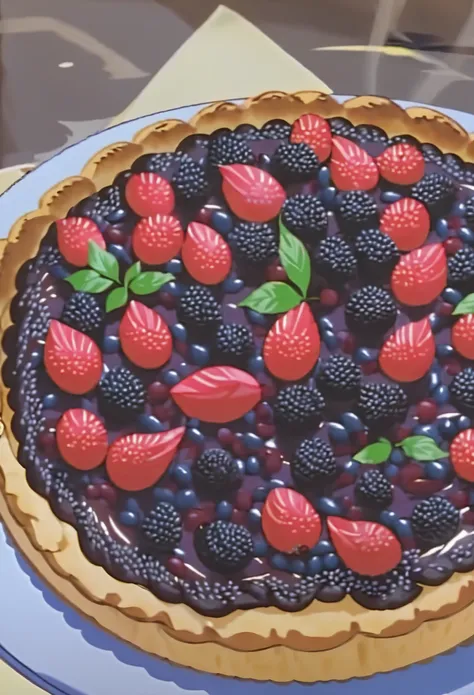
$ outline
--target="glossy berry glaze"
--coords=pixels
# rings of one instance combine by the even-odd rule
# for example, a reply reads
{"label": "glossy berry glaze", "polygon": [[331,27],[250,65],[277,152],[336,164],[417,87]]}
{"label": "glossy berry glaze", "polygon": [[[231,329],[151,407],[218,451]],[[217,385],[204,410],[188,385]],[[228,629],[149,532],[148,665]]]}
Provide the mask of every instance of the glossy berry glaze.
{"label": "glossy berry glaze", "polygon": [[274,120],[263,127],[239,126],[237,138],[226,130],[185,139],[174,154],[142,156],[108,188],[74,206],[67,218],[52,225],[36,258],[26,263],[17,278],[18,293],[11,308],[14,324],[3,340],[8,356],[3,377],[12,390],[14,429],[31,486],[48,499],[56,514],[76,527],[86,557],[123,581],[143,584],[165,601],[186,603],[205,615],[223,615],[235,609],[274,605],[286,611],[300,610],[314,600],[336,602],[348,595],[370,609],[394,608],[411,602],[424,588],[474,568],[474,437],[470,416],[474,403],[474,323],[469,295],[474,289],[473,166],[406,135],[391,140],[378,128],[306,115],[293,125]]}

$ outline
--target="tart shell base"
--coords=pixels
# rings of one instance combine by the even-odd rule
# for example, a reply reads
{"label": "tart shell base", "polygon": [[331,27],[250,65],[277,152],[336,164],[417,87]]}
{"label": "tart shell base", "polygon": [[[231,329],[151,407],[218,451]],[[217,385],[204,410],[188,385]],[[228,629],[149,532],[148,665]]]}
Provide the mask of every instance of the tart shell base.
{"label": "tart shell base", "polygon": [[[458,574],[441,586],[425,589],[413,603],[395,610],[373,611],[363,609],[349,597],[336,604],[314,603],[298,613],[287,613],[271,607],[235,612],[224,618],[210,619],[181,604],[166,604],[138,585],[121,582],[87,560],[82,552],[75,529],[55,516],[47,502],[28,485],[24,468],[15,459],[18,444],[11,431],[12,412],[8,404],[8,390],[2,387],[1,415],[5,430],[0,439],[0,515],[15,541],[34,568],[65,600],[108,631],[141,649],[178,664],[213,673],[257,680],[314,682],[362,677],[399,668],[428,659],[460,644],[472,636],[474,620],[474,575]],[[456,122],[430,109],[415,108],[405,111],[388,100],[377,97],[358,97],[341,105],[327,95],[305,92],[294,95],[266,93],[239,106],[222,103],[205,108],[188,125],[178,121],[165,121],[137,133],[134,143],[117,143],[94,155],[79,176],[68,179],[43,195],[39,209],[22,217],[12,228],[2,264],[1,332],[11,324],[9,306],[15,292],[15,275],[25,260],[34,256],[51,222],[65,214],[72,205],[109,182],[141,153],[170,150],[187,134],[252,123],[258,126],[274,117],[290,121],[310,111],[327,117],[343,116],[354,122],[382,126],[389,135],[408,133],[473,162],[474,151],[471,138]]]}

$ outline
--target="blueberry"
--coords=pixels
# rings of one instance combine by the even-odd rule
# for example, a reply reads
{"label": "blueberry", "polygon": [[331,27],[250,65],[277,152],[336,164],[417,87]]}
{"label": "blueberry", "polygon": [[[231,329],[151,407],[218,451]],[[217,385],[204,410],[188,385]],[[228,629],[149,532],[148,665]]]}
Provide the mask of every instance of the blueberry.
{"label": "blueberry", "polygon": [[247,474],[252,475],[258,475],[260,470],[260,465],[259,461],[256,457],[252,456],[247,459],[246,464],[246,470]]}
{"label": "blueberry", "polygon": [[334,547],[329,541],[325,540],[320,540],[310,551],[312,555],[321,556],[334,551]]}
{"label": "blueberry", "polygon": [[244,476],[245,474],[246,469],[244,461],[240,459],[235,459],[235,463],[241,475]]}
{"label": "blueberry", "polygon": [[188,424],[187,422],[189,428],[199,428],[200,426],[200,420],[196,418],[192,418],[188,420]]}
{"label": "blueberry", "polygon": [[380,522],[390,528],[394,528],[394,527],[397,522],[398,518],[396,513],[392,511],[385,510],[380,513]]}
{"label": "blueberry", "polygon": [[250,526],[255,529],[259,529],[261,526],[261,513],[258,509],[254,508],[248,512],[248,521]]}
{"label": "blueberry", "polygon": [[380,198],[382,202],[387,203],[392,203],[398,201],[402,196],[401,194],[393,191],[385,191],[381,194]]}
{"label": "blueberry", "polygon": [[257,502],[264,502],[266,498],[268,495],[269,489],[265,486],[259,486],[253,490],[252,496],[254,501]]}
{"label": "blueberry", "polygon": [[167,273],[171,273],[176,276],[179,272],[180,274],[183,269],[183,265],[179,259],[180,258],[174,258],[166,264],[165,269]]}
{"label": "blueberry", "polygon": [[176,340],[180,342],[186,342],[187,336],[187,332],[185,326],[181,324],[177,323],[171,327],[171,331]]}
{"label": "blueberry", "polygon": [[126,502],[126,509],[131,512],[133,513],[141,520],[143,516],[143,512],[139,504],[136,499],[132,497],[133,498],[128,498]]}
{"label": "blueberry", "polygon": [[167,502],[174,505],[175,500],[175,496],[173,491],[166,488],[156,487],[153,491],[153,496],[157,502]]}
{"label": "blueberry", "polygon": [[334,500],[328,497],[322,497],[318,499],[316,506],[318,511],[323,514],[328,515],[340,515],[341,511],[339,504]]}
{"label": "blueberry", "polygon": [[429,387],[431,392],[436,391],[441,382],[440,376],[438,372],[434,370],[432,370],[429,375]]}
{"label": "blueberry", "polygon": [[204,346],[196,344],[192,344],[189,351],[190,358],[193,363],[200,366],[206,365],[209,362],[210,356],[208,348]]}
{"label": "blueberry", "polygon": [[439,444],[441,440],[441,437],[437,425],[433,424],[428,424],[426,425],[417,425],[413,431],[415,435],[420,436],[424,436],[428,437],[432,439]]}
{"label": "blueberry", "polygon": [[58,399],[57,395],[55,394],[48,394],[44,396],[43,401],[43,407],[47,409],[51,409],[55,407],[57,403]]}
{"label": "blueberry", "polygon": [[444,322],[442,317],[439,316],[435,313],[431,313],[428,318],[430,323],[431,329],[434,333],[440,330],[445,322]]}
{"label": "blueberry", "polygon": [[174,467],[173,472],[173,477],[177,484],[181,487],[185,488],[189,486],[192,482],[192,475],[190,469],[186,466],[181,464]]}
{"label": "blueberry", "polygon": [[227,213],[223,211],[219,210],[213,212],[211,216],[211,225],[214,230],[218,232],[223,236],[227,236],[231,232],[233,228],[233,224],[232,217]]}
{"label": "blueberry", "polygon": [[285,483],[281,480],[277,479],[273,479],[269,481],[268,486],[271,489],[285,487]]}
{"label": "blueberry", "polygon": [[359,418],[355,413],[351,412],[347,412],[342,414],[340,418],[343,426],[349,432],[359,432],[363,430],[363,424]]}
{"label": "blueberry", "polygon": [[270,171],[272,165],[272,161],[268,154],[263,153],[259,155],[258,160],[259,168],[263,169],[266,171]]}
{"label": "blueberry", "polygon": [[354,357],[355,361],[359,364],[368,363],[372,362],[376,360],[378,356],[378,350],[374,349],[364,348],[358,348],[355,352]]}
{"label": "blueberry", "polygon": [[159,419],[151,415],[145,414],[141,414],[137,419],[140,430],[143,430],[148,433],[156,433],[164,431],[165,428]]}
{"label": "blueberry", "polygon": [[433,397],[437,404],[440,405],[446,404],[449,400],[449,391],[447,386],[441,385],[436,388],[434,392]]}
{"label": "blueberry", "polygon": [[394,448],[391,453],[390,456],[390,462],[395,465],[400,465],[404,463],[405,461],[405,456],[403,452],[400,448]]}
{"label": "blueberry", "polygon": [[187,435],[189,439],[198,444],[200,444],[204,443],[205,439],[204,435],[202,433],[199,429],[195,428],[191,428],[187,430]]}
{"label": "blueberry", "polygon": [[260,540],[256,540],[254,543],[254,551],[256,556],[259,557],[263,557],[267,555],[269,548],[269,547],[265,540],[261,539]]}
{"label": "blueberry", "polygon": [[290,566],[291,572],[295,573],[296,574],[302,574],[304,573],[306,569],[306,565],[304,561],[298,558],[292,558],[290,562]]}
{"label": "blueberry", "polygon": [[289,567],[288,566],[288,562],[286,556],[280,553],[275,553],[271,559],[271,565],[275,568],[282,571],[288,571]]}
{"label": "blueberry", "polygon": [[319,184],[324,188],[328,188],[330,185],[330,172],[328,167],[326,166],[322,166],[324,167],[321,167],[318,173]]}
{"label": "blueberry", "polygon": [[179,509],[187,509],[194,508],[198,506],[198,500],[196,495],[194,491],[189,489],[181,490],[176,493],[176,503]]}
{"label": "blueberry", "polygon": [[459,231],[459,236],[463,242],[470,245],[474,243],[474,232],[469,229],[466,227],[462,227]]}
{"label": "blueberry", "polygon": [[121,511],[119,517],[120,523],[126,526],[136,526],[139,521],[137,514],[131,511]]}
{"label": "blueberry", "polygon": [[459,291],[449,287],[443,291],[442,296],[443,300],[453,305],[456,305],[462,300],[463,296]]}
{"label": "blueberry", "polygon": [[324,556],[323,557],[323,561],[322,559],[324,569],[328,570],[332,570],[336,569],[339,565],[339,559],[336,554],[332,553],[329,554]]}
{"label": "blueberry", "polygon": [[390,480],[391,480],[395,479],[398,475],[399,471],[396,465],[389,463],[384,465],[384,470],[385,476]]}
{"label": "blueberry", "polygon": [[449,234],[449,229],[448,224],[446,219],[442,218],[440,218],[436,223],[435,230],[441,240],[445,240],[448,238]]}
{"label": "blueberry", "polygon": [[164,383],[169,386],[173,386],[180,382],[180,377],[177,371],[173,370],[167,370],[164,374],[163,379]]}
{"label": "blueberry", "polygon": [[329,209],[333,209],[336,204],[336,190],[333,186],[329,186],[321,191],[320,190],[319,197],[324,206]]}
{"label": "blueberry", "polygon": [[244,283],[242,279],[229,277],[224,280],[223,287],[224,292],[234,294],[232,293],[237,293],[241,291],[244,287]]}
{"label": "blueberry", "polygon": [[177,367],[177,372],[178,370],[180,377],[185,377],[192,373],[194,370],[192,366],[186,362],[182,361]]}
{"label": "blueberry", "polygon": [[222,520],[230,520],[231,516],[232,516],[233,506],[230,502],[224,500],[218,503],[216,507],[216,515],[217,519]]}
{"label": "blueberry", "polygon": [[130,266],[133,262],[127,250],[123,246],[115,244],[110,244],[107,250],[114,255],[118,261],[121,261]]}
{"label": "blueberry", "polygon": [[411,523],[409,519],[397,519],[393,525],[393,529],[397,535],[403,538],[408,538],[413,535],[413,531],[411,527]]}
{"label": "blueberry", "polygon": [[254,450],[258,450],[262,447],[264,443],[262,439],[256,435],[252,433],[246,433],[243,438],[243,443],[246,448]]}
{"label": "blueberry", "polygon": [[469,502],[470,506],[473,506],[474,504],[474,490],[470,490],[469,493]]}
{"label": "blueberry", "polygon": [[175,297],[180,297],[183,290],[183,288],[180,284],[173,281],[170,281],[163,286],[163,290],[168,293]]}
{"label": "blueberry", "polygon": [[471,427],[471,419],[465,415],[461,416],[460,416],[457,422],[457,426],[460,431],[463,430],[467,429]]}
{"label": "blueberry", "polygon": [[428,479],[437,480],[443,480],[447,477],[449,470],[449,464],[446,462],[432,461],[424,464],[424,470],[425,474]]}
{"label": "blueberry", "polygon": [[453,438],[457,434],[458,430],[458,426],[456,422],[453,418],[438,418],[438,427],[439,431],[443,438],[449,440]]}
{"label": "blueberry", "polygon": [[344,472],[349,473],[356,476],[360,468],[360,463],[354,460],[349,460],[343,464],[343,468]]}
{"label": "blueberry", "polygon": [[326,317],[320,317],[318,321],[319,326],[321,330],[326,330],[333,331],[333,324],[331,320]]}
{"label": "blueberry", "polygon": [[250,371],[256,374],[262,372],[265,368],[263,357],[259,355],[258,355],[251,358],[250,359],[248,364]]}
{"label": "blueberry", "polygon": [[334,442],[341,444],[347,443],[349,440],[349,436],[347,431],[343,425],[334,422],[330,422],[328,426],[328,430],[329,436]]}
{"label": "blueberry", "polygon": [[465,204],[459,201],[455,203],[454,204],[451,212],[453,216],[463,217],[465,214]]}
{"label": "blueberry", "polygon": [[325,344],[328,349],[332,350],[336,348],[338,344],[338,340],[337,336],[331,331],[327,330],[322,332],[322,337]]}
{"label": "blueberry", "polygon": [[62,266],[63,265],[57,264],[55,265],[50,267],[49,269],[49,273],[54,277],[57,279],[61,280],[67,278],[70,274],[71,273]]}
{"label": "blueberry", "polygon": [[309,559],[307,567],[308,574],[312,576],[318,574],[322,571],[323,567],[323,563],[320,557],[314,556]]}
{"label": "blueberry", "polygon": [[436,353],[437,357],[442,358],[449,358],[453,356],[454,354],[454,348],[450,345],[444,344],[440,344],[436,346]]}
{"label": "blueberry", "polygon": [[250,309],[247,310],[248,317],[252,324],[259,325],[266,327],[267,325],[267,317],[260,313]]}
{"label": "blueberry", "polygon": [[34,368],[38,367],[41,363],[43,358],[43,353],[39,351],[35,351],[31,353],[29,363],[30,361],[31,366]]}

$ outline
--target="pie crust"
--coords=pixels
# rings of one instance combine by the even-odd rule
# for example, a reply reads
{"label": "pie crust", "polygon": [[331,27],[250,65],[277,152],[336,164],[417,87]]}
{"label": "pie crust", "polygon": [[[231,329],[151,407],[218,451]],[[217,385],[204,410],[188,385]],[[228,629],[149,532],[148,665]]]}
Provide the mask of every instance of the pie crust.
{"label": "pie crust", "polygon": [[[343,680],[394,670],[435,656],[471,638],[474,631],[474,577],[470,574],[457,574],[438,587],[425,587],[420,596],[409,604],[390,611],[365,610],[349,597],[335,604],[315,601],[301,612],[289,613],[272,607],[235,611],[226,617],[209,618],[182,604],[168,604],[155,597],[148,589],[112,578],[104,569],[91,563],[81,551],[75,528],[55,516],[46,500],[29,487],[24,469],[15,458],[19,447],[11,428],[13,413],[8,403],[8,389],[1,385],[0,460],[0,514],[15,542],[42,578],[75,608],[118,637],[143,650],[183,666],[234,677],[282,682]],[[291,122],[308,111],[326,117],[343,116],[355,124],[370,124],[382,127],[389,136],[407,133],[438,146],[444,152],[453,152],[468,162],[474,162],[474,136],[467,133],[457,122],[434,110],[415,106],[404,110],[388,99],[370,96],[356,97],[341,104],[326,94],[306,91],[293,94],[268,92],[239,104],[220,102],[204,108],[188,123],[166,119],[139,131],[131,142],[118,142],[96,153],[79,175],[65,179],[43,195],[37,209],[22,216],[11,228],[1,267],[0,324],[1,334],[11,325],[10,303],[16,292],[15,277],[23,263],[35,255],[50,223],[61,217],[80,200],[113,181],[114,176],[128,167],[140,154],[173,150],[184,137],[195,132],[211,133],[214,129],[248,123],[258,126],[275,117]],[[0,353],[2,365],[7,355]]]}

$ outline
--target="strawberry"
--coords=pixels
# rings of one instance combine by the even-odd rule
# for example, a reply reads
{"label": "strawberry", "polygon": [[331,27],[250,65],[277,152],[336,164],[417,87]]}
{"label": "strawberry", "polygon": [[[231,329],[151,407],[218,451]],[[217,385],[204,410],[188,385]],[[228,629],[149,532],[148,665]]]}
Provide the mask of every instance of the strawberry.
{"label": "strawberry", "polygon": [[303,142],[309,145],[313,150],[320,162],[324,161],[330,156],[332,145],[332,139],[330,127],[325,119],[317,115],[311,114],[306,114],[297,119],[293,125],[290,137],[290,142],[295,143],[299,143]]}
{"label": "strawberry", "polygon": [[91,219],[82,217],[70,217],[56,221],[58,249],[65,260],[75,266],[83,267],[88,265],[88,260],[89,242],[92,241],[98,245],[101,249],[105,249],[106,245],[98,226]]}
{"label": "strawberry", "polygon": [[462,431],[454,437],[450,445],[449,452],[449,457],[457,475],[463,479],[474,483],[474,429],[470,428]]}
{"label": "strawberry", "polygon": [[167,262],[179,253],[183,243],[184,233],[181,224],[178,219],[171,215],[163,214],[158,214],[141,219],[137,224],[133,230],[132,241],[133,251],[140,260],[150,265],[159,265]]}
{"label": "strawberry", "polygon": [[304,302],[292,309],[278,319],[271,328],[265,339],[263,350],[265,366],[276,378],[289,381],[295,381],[301,379],[314,367],[319,357],[320,349],[320,338],[318,328],[308,304]]}
{"label": "strawberry", "polygon": [[254,377],[239,369],[229,366],[215,366],[202,369],[187,377],[171,389],[171,395],[179,407],[188,417],[197,418],[205,422],[218,423],[229,422],[240,418],[253,408],[261,400],[261,387]]}
{"label": "strawberry", "polygon": [[284,553],[298,553],[314,546],[319,540],[321,533],[321,520],[318,514],[306,498],[301,494],[290,488],[277,488],[270,491],[262,511],[262,527],[265,538],[272,547]]}
{"label": "strawberry", "polygon": [[172,351],[172,337],[169,329],[159,313],[139,302],[132,300],[129,305],[120,323],[119,332],[121,347],[128,359],[136,365],[146,369],[155,369],[162,366],[170,359]]}
{"label": "strawberry", "polygon": [[54,383],[67,393],[78,394],[85,394],[96,386],[100,379],[102,371],[102,358],[100,350],[94,341],[86,335],[56,320],[51,320],[45,343],[44,360],[46,371]]}
{"label": "strawberry", "polygon": [[425,318],[420,321],[404,325],[398,329],[385,341],[379,356],[379,364],[382,371],[390,378],[397,382],[411,382],[422,378],[430,369],[435,356],[435,342],[429,319]]}
{"label": "strawberry", "polygon": [[447,263],[445,251],[442,243],[426,245],[419,249],[414,250],[402,257],[393,271],[391,278],[391,288],[393,293],[398,301],[408,306],[422,306],[430,303],[436,299],[446,286],[447,276]]}
{"label": "strawberry", "polygon": [[411,185],[423,178],[425,165],[423,156],[419,150],[412,145],[405,143],[399,143],[387,148],[384,152],[379,155],[376,160],[381,175],[385,180],[398,185]]}
{"label": "strawberry", "polygon": [[168,181],[157,174],[149,172],[142,173],[133,175],[128,179],[125,190],[125,196],[129,205],[136,214],[142,217],[146,217],[158,214],[170,214],[174,208],[175,202],[174,190]]}
{"label": "strawberry", "polygon": [[362,148],[348,139],[336,135],[333,139],[332,155],[330,162],[330,171],[332,180],[334,184],[338,189],[343,191],[356,190],[368,190],[374,188],[377,184],[379,177],[379,172],[375,160]]}
{"label": "strawberry", "polygon": [[386,527],[373,521],[352,521],[337,517],[328,517],[327,522],[331,539],[341,559],[348,568],[360,574],[368,576],[375,576],[385,574],[397,566],[402,558],[402,549],[400,543],[394,533]]}
{"label": "strawberry", "polygon": [[430,230],[430,216],[425,206],[420,202],[411,198],[403,198],[387,206],[382,215],[380,226],[381,231],[389,235],[400,250],[405,251],[410,251],[423,245],[427,238]]}
{"label": "strawberry", "polygon": [[186,238],[182,250],[182,259],[187,271],[194,279],[203,284],[208,285],[218,284],[224,280],[230,271],[232,263],[232,258],[230,249],[223,237],[207,225],[195,221],[188,225]]}
{"label": "strawberry", "polygon": [[222,190],[225,198],[230,208],[236,215],[245,220],[255,222],[265,222],[277,216],[286,198],[285,190],[275,178],[265,171],[253,166],[241,164],[232,164],[218,167],[223,178]]}
{"label": "strawberry", "polygon": [[56,433],[56,440],[58,449],[63,459],[76,469],[84,471],[90,470],[100,465],[106,457],[108,446],[107,432],[102,422],[93,412],[80,408],[66,410],[58,422]]}
{"label": "strawberry", "polygon": [[474,359],[474,314],[467,314],[458,319],[452,329],[452,344],[457,352],[464,357],[470,359]]}
{"label": "strawberry", "polygon": [[132,434],[120,437],[109,448],[106,461],[106,467],[109,478],[118,488],[129,491],[136,491],[143,490],[152,486],[163,476],[174,457],[185,432],[185,427],[179,427],[171,430],[154,434]]}

